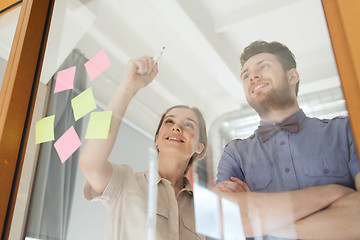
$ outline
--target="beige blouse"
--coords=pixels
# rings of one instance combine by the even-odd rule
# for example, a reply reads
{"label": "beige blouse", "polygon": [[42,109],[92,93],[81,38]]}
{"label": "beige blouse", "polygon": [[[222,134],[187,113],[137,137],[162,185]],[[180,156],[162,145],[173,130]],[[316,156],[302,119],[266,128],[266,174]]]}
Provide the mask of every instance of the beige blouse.
{"label": "beige blouse", "polygon": [[[105,226],[105,239],[117,239],[126,240],[147,239],[147,207],[148,171],[144,172],[134,173],[130,166],[124,165],[118,165],[112,163],[113,171],[111,179],[108,185],[102,195],[97,195],[92,189],[87,181],[84,188],[84,196],[88,201],[99,200],[107,207],[108,211],[107,222]],[[183,178],[186,184],[176,197],[174,191],[168,180],[157,175],[158,189],[157,218],[157,233],[156,240],[193,240],[207,239],[204,236],[196,233],[195,228],[194,207],[192,186],[187,178]]]}

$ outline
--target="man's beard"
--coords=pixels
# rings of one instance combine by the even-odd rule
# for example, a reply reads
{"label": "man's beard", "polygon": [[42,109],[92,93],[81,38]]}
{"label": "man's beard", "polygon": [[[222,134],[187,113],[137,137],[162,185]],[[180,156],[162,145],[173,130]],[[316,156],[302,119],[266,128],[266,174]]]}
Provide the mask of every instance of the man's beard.
{"label": "man's beard", "polygon": [[284,86],[280,89],[272,89],[269,91],[265,93],[257,93],[261,95],[262,96],[258,96],[256,100],[254,100],[248,101],[249,104],[260,116],[265,115],[270,112],[275,110],[279,110],[286,109],[294,104],[296,100],[291,96],[291,89],[289,85],[282,85]]}

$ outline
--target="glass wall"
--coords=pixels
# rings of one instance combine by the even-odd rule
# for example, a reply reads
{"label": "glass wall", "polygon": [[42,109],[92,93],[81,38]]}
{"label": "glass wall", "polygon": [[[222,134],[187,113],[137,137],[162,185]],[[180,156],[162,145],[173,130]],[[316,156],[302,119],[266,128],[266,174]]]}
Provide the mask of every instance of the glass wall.
{"label": "glass wall", "polygon": [[[223,153],[223,148],[233,139],[251,137],[260,120],[248,104],[243,90],[244,84],[239,77],[242,72],[239,57],[245,47],[255,40],[278,41],[287,45],[296,56],[300,78],[299,102],[303,110],[311,117],[330,117],[347,114],[326,25],[320,1],[307,0],[289,2],[285,1],[161,1],[66,0],[55,2],[43,65],[25,163],[23,194],[27,196],[21,208],[26,209],[17,235],[22,239],[119,239],[241,239],[254,236],[258,239],[309,237],[297,226],[299,221],[326,207],[352,191],[341,187],[315,188],[310,186],[336,182],[339,176],[349,188],[354,188],[353,170],[347,168],[342,172],[323,164],[316,170],[308,169],[317,184],[303,184],[294,171],[291,179],[301,182],[298,187],[284,192],[280,189],[259,195],[269,184],[287,185],[271,176],[272,166],[258,166],[256,156],[248,164],[260,167],[250,172],[241,172],[253,179],[248,183],[251,191],[242,183],[224,191],[214,190],[218,165]],[[157,128],[163,113],[173,105],[186,105],[199,108],[203,114],[207,129],[208,140],[201,139],[201,119],[195,112],[183,107],[173,109],[166,113],[159,132]],[[189,161],[195,152],[195,158],[205,150],[208,141],[207,156],[193,164],[189,170],[181,159]],[[306,227],[317,221],[321,223],[330,218],[325,213],[303,222]],[[275,178],[289,173],[292,168],[274,169]],[[323,180],[328,173],[333,181]],[[280,156],[291,162],[292,157]],[[179,182],[183,175],[188,179]]]}

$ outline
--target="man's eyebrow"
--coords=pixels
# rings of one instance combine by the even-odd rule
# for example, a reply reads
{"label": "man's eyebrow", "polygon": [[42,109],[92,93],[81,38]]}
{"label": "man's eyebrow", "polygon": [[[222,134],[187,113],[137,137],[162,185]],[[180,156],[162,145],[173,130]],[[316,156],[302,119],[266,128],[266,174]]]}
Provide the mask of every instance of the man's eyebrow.
{"label": "man's eyebrow", "polygon": [[[241,72],[240,77],[240,79],[243,75],[245,73],[249,71],[247,67],[245,70]],[[257,66],[261,64],[266,61],[268,60],[266,59],[264,60],[262,60],[256,63],[256,67]]]}
{"label": "man's eyebrow", "polygon": [[248,69],[245,69],[245,70],[241,72],[240,77],[241,79],[243,75],[247,72],[248,72]]}

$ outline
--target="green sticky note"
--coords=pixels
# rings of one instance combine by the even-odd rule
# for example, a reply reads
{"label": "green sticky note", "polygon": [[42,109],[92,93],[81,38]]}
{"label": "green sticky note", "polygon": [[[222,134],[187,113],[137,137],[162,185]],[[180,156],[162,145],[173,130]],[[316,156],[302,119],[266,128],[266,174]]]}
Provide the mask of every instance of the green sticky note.
{"label": "green sticky note", "polygon": [[55,115],[51,115],[53,116],[46,117],[40,120],[36,123],[36,144],[54,140],[54,125]]}
{"label": "green sticky note", "polygon": [[81,93],[77,96],[71,100],[71,103],[73,110],[75,121],[76,121],[84,116],[93,110],[96,109],[96,105],[91,86],[89,88]]}
{"label": "green sticky note", "polygon": [[112,111],[104,111],[100,112],[93,112],[91,113],[88,125],[86,134],[85,139],[107,139],[108,137],[112,115]]}

